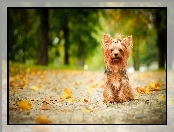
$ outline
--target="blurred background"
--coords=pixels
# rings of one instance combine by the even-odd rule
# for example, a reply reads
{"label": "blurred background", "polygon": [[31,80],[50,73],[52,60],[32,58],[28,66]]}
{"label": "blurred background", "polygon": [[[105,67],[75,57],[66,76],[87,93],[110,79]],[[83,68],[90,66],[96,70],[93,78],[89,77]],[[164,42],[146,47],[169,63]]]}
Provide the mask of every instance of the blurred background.
{"label": "blurred background", "polygon": [[[137,9],[139,8],[131,9],[126,8],[124,9],[99,9],[67,8],[69,9],[61,8],[39,8],[35,9],[19,8],[8,8],[8,55],[10,64],[17,63],[28,65],[43,65],[52,68],[65,68],[91,70],[104,70],[105,67],[103,59],[103,55],[101,47],[103,34],[105,33],[109,34],[114,38],[118,34],[123,34],[125,37],[129,35],[133,35],[133,42],[134,46],[132,52],[129,62],[128,68],[129,72],[138,71],[165,69],[166,67],[167,29],[167,8],[151,8]],[[172,63],[169,63],[167,67],[172,68]]]}

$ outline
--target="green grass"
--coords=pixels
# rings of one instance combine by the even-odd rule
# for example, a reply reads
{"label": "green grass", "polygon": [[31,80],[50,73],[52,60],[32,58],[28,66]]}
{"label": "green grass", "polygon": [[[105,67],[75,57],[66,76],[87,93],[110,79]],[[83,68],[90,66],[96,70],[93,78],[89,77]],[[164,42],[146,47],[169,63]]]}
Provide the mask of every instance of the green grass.
{"label": "green grass", "polygon": [[70,66],[62,65],[58,66],[50,65],[47,66],[39,65],[26,64],[14,62],[9,62],[9,69],[10,75],[12,75],[24,73],[28,70],[39,70],[37,71],[42,70],[83,70],[83,67],[79,67],[71,65]]}

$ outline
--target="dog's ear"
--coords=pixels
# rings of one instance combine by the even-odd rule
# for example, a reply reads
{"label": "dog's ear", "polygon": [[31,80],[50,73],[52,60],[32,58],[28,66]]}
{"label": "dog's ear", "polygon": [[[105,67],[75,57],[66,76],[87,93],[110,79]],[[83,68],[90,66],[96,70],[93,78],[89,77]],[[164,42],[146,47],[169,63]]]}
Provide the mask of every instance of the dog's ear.
{"label": "dog's ear", "polygon": [[103,45],[107,45],[111,44],[113,39],[112,38],[109,34],[104,34],[103,37],[102,42],[103,40]]}
{"label": "dog's ear", "polygon": [[132,35],[130,36],[129,36],[123,39],[121,42],[122,45],[125,46],[126,50],[128,48],[132,48],[133,46],[133,39]]}

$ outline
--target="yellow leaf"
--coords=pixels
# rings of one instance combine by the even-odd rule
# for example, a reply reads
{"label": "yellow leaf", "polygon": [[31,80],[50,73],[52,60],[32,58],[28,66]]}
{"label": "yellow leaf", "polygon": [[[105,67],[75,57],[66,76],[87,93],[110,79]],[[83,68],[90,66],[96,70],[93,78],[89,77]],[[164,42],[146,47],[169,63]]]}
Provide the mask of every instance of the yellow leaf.
{"label": "yellow leaf", "polygon": [[26,78],[23,80],[26,85],[28,83],[28,79]]}
{"label": "yellow leaf", "polygon": [[161,101],[162,101],[166,100],[166,96],[164,94],[160,96],[159,96],[158,100]]}
{"label": "yellow leaf", "polygon": [[64,92],[62,96],[62,98],[66,99],[71,98],[72,94],[72,91],[66,88],[64,88]]}
{"label": "yellow leaf", "polygon": [[149,87],[154,88],[156,84],[155,83],[151,83],[150,82]]}
{"label": "yellow leaf", "polygon": [[88,92],[87,90],[88,93],[92,93],[94,89],[94,85],[90,85],[88,88]]}
{"label": "yellow leaf", "polygon": [[30,88],[35,91],[39,90],[38,89],[38,87],[36,86],[31,86]]}
{"label": "yellow leaf", "polygon": [[17,103],[19,108],[23,110],[30,110],[32,107],[32,105],[31,105],[29,100],[23,100],[25,101],[20,101]]}
{"label": "yellow leaf", "polygon": [[82,110],[82,112],[86,112],[89,113],[93,111],[93,110],[83,107]]}
{"label": "yellow leaf", "polygon": [[145,89],[145,93],[149,93],[151,91],[150,88],[151,87],[146,86]]}
{"label": "yellow leaf", "polygon": [[39,115],[36,119],[36,123],[41,124],[51,124],[53,122],[49,119],[48,119],[46,115]]}
{"label": "yellow leaf", "polygon": [[74,102],[75,100],[75,98],[70,98],[69,97],[68,102]]}
{"label": "yellow leaf", "polygon": [[30,68],[27,68],[26,71],[29,72],[30,72]]}

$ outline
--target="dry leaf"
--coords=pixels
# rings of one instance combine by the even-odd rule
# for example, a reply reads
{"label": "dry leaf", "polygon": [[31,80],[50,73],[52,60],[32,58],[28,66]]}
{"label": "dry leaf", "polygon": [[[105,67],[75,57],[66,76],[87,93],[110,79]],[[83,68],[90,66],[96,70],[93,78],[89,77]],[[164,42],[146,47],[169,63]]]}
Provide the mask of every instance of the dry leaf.
{"label": "dry leaf", "polygon": [[20,101],[17,103],[19,108],[23,110],[28,110],[32,109],[32,105],[31,105],[29,100],[23,100],[25,101]]}
{"label": "dry leaf", "polygon": [[145,88],[143,87],[137,87],[136,90],[139,94],[145,93]]}
{"label": "dry leaf", "polygon": [[150,82],[149,87],[154,88],[155,87],[155,83],[151,83]]}
{"label": "dry leaf", "polygon": [[164,94],[160,96],[159,96],[158,100],[161,101],[165,101],[166,100],[166,96]]}
{"label": "dry leaf", "polygon": [[38,87],[36,86],[31,86],[30,88],[35,91],[39,90],[38,89]]}
{"label": "dry leaf", "polygon": [[74,102],[75,100],[75,98],[70,98],[69,97],[68,102]]}
{"label": "dry leaf", "polygon": [[160,89],[162,85],[161,83],[149,83],[149,85],[148,86],[138,87],[137,86],[136,90],[139,94],[148,93],[155,91],[161,90]]}
{"label": "dry leaf", "polygon": [[93,111],[94,110],[89,109],[85,107],[83,107],[82,110],[82,112],[85,112],[89,113]]}
{"label": "dry leaf", "polygon": [[88,102],[88,100],[86,99],[84,99],[84,102]]}
{"label": "dry leaf", "polygon": [[62,112],[66,112],[68,110],[64,109],[59,110]]}
{"label": "dry leaf", "polygon": [[88,91],[86,92],[91,93],[92,93],[94,89],[94,86],[92,85],[88,87]]}
{"label": "dry leaf", "polygon": [[50,107],[47,103],[46,101],[43,101],[41,109],[44,110],[49,110],[50,108]]}
{"label": "dry leaf", "polygon": [[39,115],[36,119],[36,123],[41,124],[51,124],[53,122],[49,119],[48,119],[46,115]]}
{"label": "dry leaf", "polygon": [[72,95],[72,91],[66,88],[64,88],[64,92],[62,96],[62,98],[67,99],[71,97]]}
{"label": "dry leaf", "polygon": [[54,92],[56,91],[56,88],[54,87],[50,90]]}

